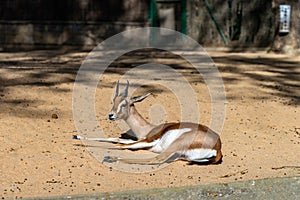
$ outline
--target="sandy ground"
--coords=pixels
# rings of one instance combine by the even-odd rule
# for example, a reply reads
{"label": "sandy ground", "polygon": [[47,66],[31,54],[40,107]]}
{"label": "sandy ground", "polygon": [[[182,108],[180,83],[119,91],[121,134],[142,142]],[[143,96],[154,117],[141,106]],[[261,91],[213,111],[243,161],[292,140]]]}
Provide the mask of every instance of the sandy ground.
{"label": "sandy ground", "polygon": [[[208,52],[221,72],[226,90],[226,119],[221,136],[223,144],[223,162],[218,165],[189,165],[182,161],[177,161],[160,170],[143,173],[127,173],[108,167],[97,160],[85,147],[79,146],[80,142],[72,140],[72,135],[77,133],[73,122],[72,105],[72,94],[75,77],[78,69],[88,52],[70,51],[40,51],[5,53],[0,53],[0,161],[1,165],[0,182],[0,196],[4,198],[48,196],[95,193],[111,191],[133,190],[219,183],[274,177],[282,177],[299,176],[300,128],[300,89],[300,61],[299,57],[260,52],[254,53],[227,53],[213,50]],[[97,117],[107,136],[118,136],[121,131],[115,123],[106,120],[110,107],[110,100],[115,83],[123,72],[138,64],[155,60],[173,66],[189,80],[198,97],[202,115],[200,123],[209,124],[210,116],[210,98],[203,80],[198,80],[193,70],[187,67],[179,58],[157,53],[148,52],[137,55],[124,56],[107,71],[103,77],[101,86],[97,88],[96,101]],[[161,105],[166,113],[166,121],[178,121],[179,117],[177,99],[166,88],[154,85],[149,87],[143,87],[136,93],[151,92],[155,94],[136,106],[142,115],[149,119],[149,106],[154,105]]]}

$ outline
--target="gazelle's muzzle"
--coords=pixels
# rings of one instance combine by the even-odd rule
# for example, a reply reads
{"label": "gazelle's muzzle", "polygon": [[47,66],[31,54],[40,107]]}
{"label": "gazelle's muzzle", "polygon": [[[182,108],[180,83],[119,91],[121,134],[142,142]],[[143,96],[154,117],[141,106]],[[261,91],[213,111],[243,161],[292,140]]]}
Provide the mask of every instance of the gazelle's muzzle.
{"label": "gazelle's muzzle", "polygon": [[109,120],[113,120],[112,121],[116,119],[116,116],[113,114],[111,112],[108,116]]}

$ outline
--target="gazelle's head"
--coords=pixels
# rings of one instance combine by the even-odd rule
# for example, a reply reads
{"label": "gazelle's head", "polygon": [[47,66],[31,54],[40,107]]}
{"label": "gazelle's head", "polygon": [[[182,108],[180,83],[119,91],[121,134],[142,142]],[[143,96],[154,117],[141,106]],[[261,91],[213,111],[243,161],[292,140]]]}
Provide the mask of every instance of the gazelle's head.
{"label": "gazelle's head", "polygon": [[112,107],[111,111],[108,116],[109,119],[112,120],[122,119],[125,120],[129,117],[130,113],[130,107],[135,105],[133,103],[140,102],[150,95],[150,93],[147,94],[139,97],[133,98],[128,97],[128,94],[129,82],[127,79],[127,84],[125,89],[119,94],[119,80],[117,83],[116,89],[115,96],[112,101]]}

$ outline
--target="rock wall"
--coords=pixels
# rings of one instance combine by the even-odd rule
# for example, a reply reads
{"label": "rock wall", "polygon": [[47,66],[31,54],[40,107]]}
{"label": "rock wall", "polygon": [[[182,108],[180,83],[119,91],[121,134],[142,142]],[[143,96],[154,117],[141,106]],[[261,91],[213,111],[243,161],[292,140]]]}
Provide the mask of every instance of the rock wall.
{"label": "rock wall", "polygon": [[[300,1],[296,0],[275,0],[271,1],[267,0],[255,0],[251,1],[237,0],[229,0],[225,1],[219,0],[207,0],[214,16],[227,41],[226,46],[207,8],[204,0],[202,1],[192,0],[188,2],[188,34],[205,46],[219,46],[228,47],[234,50],[239,49],[255,48],[259,47],[268,48],[271,50],[283,52],[289,51],[292,49],[296,50],[300,48],[300,22]],[[285,35],[280,35],[278,31],[279,29],[279,4],[286,4],[291,5],[291,21],[290,32]]]}

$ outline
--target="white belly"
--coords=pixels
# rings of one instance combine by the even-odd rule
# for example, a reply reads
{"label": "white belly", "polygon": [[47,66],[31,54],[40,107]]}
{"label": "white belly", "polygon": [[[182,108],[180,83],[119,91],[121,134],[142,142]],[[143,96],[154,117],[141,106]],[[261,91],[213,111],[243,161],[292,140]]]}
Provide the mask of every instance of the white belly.
{"label": "white belly", "polygon": [[154,141],[153,144],[152,148],[149,150],[156,153],[160,153],[165,150],[177,139],[183,134],[192,130],[189,128],[182,128],[184,129],[179,129],[171,130],[165,133],[161,138]]}
{"label": "white belly", "polygon": [[182,151],[178,152],[181,156],[183,158],[189,161],[200,162],[205,162],[210,161],[210,158],[215,157],[217,155],[217,151],[213,149],[194,149],[190,150]]}

